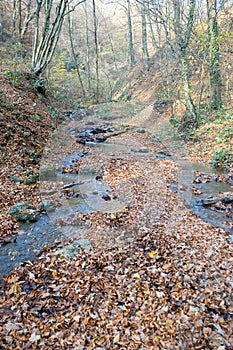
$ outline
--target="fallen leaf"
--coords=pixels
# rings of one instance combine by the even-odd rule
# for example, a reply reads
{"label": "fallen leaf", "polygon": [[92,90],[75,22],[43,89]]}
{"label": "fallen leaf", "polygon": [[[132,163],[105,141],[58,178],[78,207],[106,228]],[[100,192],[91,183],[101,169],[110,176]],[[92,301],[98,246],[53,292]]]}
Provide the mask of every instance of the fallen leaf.
{"label": "fallen leaf", "polygon": [[152,258],[157,258],[159,254],[158,251],[153,250],[149,252],[149,257]]}
{"label": "fallen leaf", "polygon": [[116,344],[120,342],[120,333],[119,333],[117,334],[116,334],[113,340],[113,343]]}
{"label": "fallen leaf", "polygon": [[22,288],[21,287],[19,284],[15,284],[13,285],[12,285],[9,291],[9,295],[15,294],[13,295],[15,295],[20,293]]}
{"label": "fallen leaf", "polygon": [[37,335],[34,331],[34,333],[32,333],[29,339],[29,341],[34,342],[35,342],[41,339],[41,337],[38,333]]}

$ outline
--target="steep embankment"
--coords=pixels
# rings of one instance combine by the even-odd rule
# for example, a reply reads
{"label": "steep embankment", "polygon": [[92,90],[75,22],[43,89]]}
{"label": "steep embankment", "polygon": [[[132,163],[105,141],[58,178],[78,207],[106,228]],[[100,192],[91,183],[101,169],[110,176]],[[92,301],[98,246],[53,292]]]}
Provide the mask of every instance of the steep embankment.
{"label": "steep embankment", "polygon": [[45,99],[38,95],[35,89],[31,86],[29,81],[23,75],[17,74],[17,76],[7,76],[1,72],[0,77],[0,159],[1,166],[0,173],[0,201],[1,205],[0,214],[0,239],[3,243],[8,234],[14,233],[17,229],[18,225],[8,213],[9,207],[18,202],[26,201],[30,200],[36,206],[39,200],[36,192],[39,162],[43,149],[54,123],[46,106]]}

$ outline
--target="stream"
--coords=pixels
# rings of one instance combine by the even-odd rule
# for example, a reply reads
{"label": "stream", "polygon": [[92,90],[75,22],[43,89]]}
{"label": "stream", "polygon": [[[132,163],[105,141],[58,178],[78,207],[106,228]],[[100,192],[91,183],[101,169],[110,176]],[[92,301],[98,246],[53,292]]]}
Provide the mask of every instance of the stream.
{"label": "stream", "polygon": [[[73,238],[77,245],[84,249],[88,249],[90,245],[82,240],[82,234],[87,227],[83,221],[73,226],[64,222],[68,219],[72,220],[76,213],[90,213],[94,212],[111,213],[116,213],[122,211],[129,203],[127,196],[119,198],[114,198],[111,188],[106,185],[102,180],[96,169],[89,167],[85,167],[77,173],[65,173],[61,171],[62,167],[68,168],[81,159],[88,158],[88,152],[76,152],[63,156],[61,165],[56,166],[55,180],[49,178],[42,181],[41,192],[42,200],[49,200],[52,198],[56,204],[45,213],[39,217],[38,221],[31,223],[25,223],[21,224],[20,231],[13,241],[1,247],[0,252],[0,275],[7,274],[15,267],[24,264],[36,259],[39,253],[43,248],[52,246],[57,242],[67,239]],[[170,185],[171,190],[175,190],[183,200],[187,206],[191,210],[205,221],[222,228],[230,233],[229,242],[233,242],[233,230],[228,224],[232,222],[232,218],[226,218],[221,210],[217,211],[202,205],[202,200],[211,195],[216,196],[223,192],[232,192],[232,184],[211,181],[207,182],[196,183],[195,187],[200,191],[200,195],[194,195],[192,189],[196,171],[210,175],[214,172],[210,167],[180,159],[176,160],[179,170],[179,183]],[[105,142],[88,139],[84,147],[96,149],[100,152],[114,156],[122,156],[133,153],[143,157],[149,157],[150,153],[138,150],[134,151],[127,145]],[[71,192],[71,197],[67,199],[64,195],[64,192],[66,196]],[[156,158],[163,158],[162,154],[158,154]],[[93,130],[86,135],[93,135]],[[164,158],[173,159],[169,156],[164,156]],[[74,131],[69,133],[73,137]],[[111,200],[107,199],[111,196]]]}
{"label": "stream", "polygon": [[[197,195],[193,194],[192,188],[194,184],[193,181],[195,177],[196,171],[207,176],[209,175],[209,178],[213,177],[213,170],[211,167],[201,164],[187,161],[183,160],[178,160],[177,162],[180,169],[179,174],[178,194],[184,201],[188,208],[205,221],[217,227],[222,228],[230,233],[231,233],[232,238],[228,238],[230,242],[233,238],[233,229],[230,228],[229,224],[232,223],[232,217],[227,217],[222,213],[227,209],[223,207],[218,211],[209,206],[203,206],[203,200],[210,197],[218,197],[220,193],[232,193],[233,186],[227,183],[210,180],[206,182],[195,183],[195,188],[201,193]],[[219,171],[218,174],[222,174]],[[181,189],[185,188],[185,190]]]}

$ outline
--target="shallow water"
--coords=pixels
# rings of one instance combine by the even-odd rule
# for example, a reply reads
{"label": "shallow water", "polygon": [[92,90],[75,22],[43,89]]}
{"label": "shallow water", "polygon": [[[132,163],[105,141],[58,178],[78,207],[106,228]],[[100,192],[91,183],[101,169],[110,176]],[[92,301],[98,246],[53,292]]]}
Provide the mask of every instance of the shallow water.
{"label": "shallow water", "polygon": [[[93,212],[114,213],[124,210],[127,205],[127,199],[112,198],[112,192],[110,188],[101,181],[96,180],[96,174],[93,169],[85,168],[79,174],[63,173],[58,170],[55,184],[59,182],[59,188],[63,185],[75,183],[81,183],[76,186],[72,186],[72,192],[77,193],[77,197],[73,197],[66,199],[62,193],[59,199],[59,206],[54,211],[50,211],[42,215],[37,222],[21,224],[20,233],[14,238],[15,240],[1,247],[0,252],[0,275],[7,274],[10,270],[24,262],[34,260],[42,248],[51,246],[55,241],[59,241],[68,238],[80,238],[86,226],[82,224],[71,225],[62,223],[62,227],[57,224],[62,220],[72,219],[76,213],[80,213],[84,214]],[[62,164],[68,167],[73,164],[80,156],[78,151],[65,157]],[[115,148],[111,145],[108,150],[108,145],[102,148],[112,152],[113,150],[126,149],[117,145]],[[47,193],[45,196],[41,195],[42,200],[52,199],[53,191],[52,192],[51,199]],[[112,200],[103,199],[104,195],[108,195]],[[42,185],[42,193],[43,191],[43,183]]]}
{"label": "shallow water", "polygon": [[[233,236],[233,229],[230,228],[229,223],[232,223],[232,218],[225,217],[224,213],[219,212],[210,207],[204,207],[201,201],[206,198],[211,196],[218,197],[220,193],[233,192],[233,186],[227,183],[219,182],[212,181],[204,183],[193,183],[193,179],[195,178],[195,172],[197,171],[206,174],[220,173],[220,171],[216,172],[210,167],[198,163],[190,162],[183,160],[177,161],[179,169],[178,177],[179,181],[177,190],[179,195],[185,202],[189,209],[191,209],[194,213],[200,217],[205,221],[215,226],[220,227],[231,233]],[[202,192],[200,195],[194,195],[191,189],[193,185]]]}
{"label": "shallow water", "polygon": [[99,149],[104,153],[110,153],[119,152],[128,153],[131,151],[129,147],[130,146],[120,144],[110,143],[105,143],[107,142],[101,143],[93,143],[89,142],[85,144],[90,147],[94,147]]}
{"label": "shallow water", "polygon": [[35,259],[38,253],[43,247],[51,245],[63,235],[57,226],[53,224],[47,215],[43,215],[36,223],[26,224],[22,224],[19,234],[15,237],[15,241],[4,246],[0,248],[0,273],[1,275],[9,273],[10,270],[17,266],[21,263],[26,261]]}
{"label": "shallow water", "polygon": [[[73,226],[66,224],[62,226],[57,225],[57,221],[61,219],[65,220],[71,218],[77,213],[89,213],[93,212],[114,213],[124,210],[127,205],[127,198],[113,199],[111,189],[101,181],[96,180],[96,174],[93,169],[83,168],[80,174],[74,174],[70,173],[64,174],[57,170],[57,182],[61,185],[76,183],[81,183],[71,188],[75,195],[68,199],[61,193],[60,200],[60,205],[55,210],[41,216],[37,222],[28,224],[22,224],[20,232],[15,238],[15,242],[7,244],[0,249],[0,275],[9,273],[10,270],[28,260],[34,260],[42,248],[51,246],[55,241],[71,237],[79,239],[85,229],[85,225],[82,224]],[[231,192],[233,187],[225,183],[213,182],[193,184],[204,193],[196,197],[191,190],[196,171],[203,172],[209,174],[213,172],[211,168],[200,164],[189,162],[185,160],[176,160],[179,168],[178,177],[178,184],[171,186],[185,202],[190,209],[204,220],[216,226],[221,227],[233,234],[233,230],[228,227],[225,223],[233,220],[225,217],[222,213],[214,211],[201,205],[201,200],[211,195],[215,196],[222,192]],[[106,143],[100,143],[87,146],[97,147],[103,153],[132,153],[131,148],[125,145]],[[84,155],[79,152],[75,152],[66,156],[63,160],[63,164],[67,167],[75,163],[75,161]],[[142,153],[136,151],[135,155],[147,157],[151,155],[150,153]],[[112,200],[104,200],[103,195],[108,195]],[[47,195],[45,199],[49,199]]]}

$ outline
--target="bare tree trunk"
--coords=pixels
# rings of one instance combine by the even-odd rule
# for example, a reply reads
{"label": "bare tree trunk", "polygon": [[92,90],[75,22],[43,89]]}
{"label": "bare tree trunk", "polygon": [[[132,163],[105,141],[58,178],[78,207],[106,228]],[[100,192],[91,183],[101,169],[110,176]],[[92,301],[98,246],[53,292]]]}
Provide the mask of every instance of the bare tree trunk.
{"label": "bare tree trunk", "polygon": [[96,11],[96,5],[95,0],[92,0],[93,10],[94,31],[94,35],[95,51],[95,60],[96,78],[96,102],[99,102],[99,83],[100,85],[99,76],[99,58],[98,41],[98,29]]}
{"label": "bare tree trunk", "polygon": [[79,67],[76,56],[74,48],[72,33],[71,23],[70,14],[68,14],[68,25],[69,35],[71,50],[72,54],[75,64],[76,70],[80,84],[82,92],[84,99],[86,96],[86,95],[84,87],[81,76],[79,69]]}
{"label": "bare tree trunk", "polygon": [[185,100],[186,104],[186,107],[190,115],[191,119],[190,121],[194,127],[198,127],[198,122],[196,109],[192,99],[190,81],[189,74],[189,70],[187,56],[186,50],[182,50],[180,60],[181,61],[182,73],[183,87]]}
{"label": "bare tree trunk", "polygon": [[16,29],[17,13],[17,5],[16,0],[13,0],[13,31],[12,36],[15,43],[16,40]]}
{"label": "bare tree trunk", "polygon": [[18,42],[21,43],[21,39],[22,21],[22,4],[21,0],[14,0],[13,3],[13,36],[14,42]]}
{"label": "bare tree trunk", "polygon": [[146,8],[144,2],[141,6],[141,17],[142,35],[142,44],[143,56],[146,66],[147,71],[149,71],[150,67],[150,61],[148,49],[147,34],[146,17]]}
{"label": "bare tree trunk", "polygon": [[90,92],[91,90],[91,81],[90,64],[90,53],[89,36],[89,29],[88,16],[87,5],[85,2],[84,6],[85,16],[85,37],[86,41],[85,45],[86,51],[86,62],[87,66],[88,82],[88,88]]}
{"label": "bare tree trunk", "polygon": [[199,115],[201,110],[201,105],[202,99],[204,88],[204,65],[202,62],[200,72],[200,89],[199,96],[198,105],[197,109]]}
{"label": "bare tree trunk", "polygon": [[26,10],[23,26],[21,33],[21,38],[22,42],[28,29],[29,24],[32,20],[34,18],[34,14],[35,13],[31,14],[31,8],[32,0],[27,0],[26,9]]}
{"label": "bare tree trunk", "polygon": [[18,38],[20,43],[21,43],[21,39],[22,23],[22,5],[21,0],[17,0],[17,4],[18,20]]}
{"label": "bare tree trunk", "polygon": [[3,6],[1,1],[0,4],[0,41],[3,42]]}
{"label": "bare tree trunk", "polygon": [[190,0],[189,10],[188,15],[188,21],[184,29],[181,23],[181,7],[180,0],[173,0],[174,14],[174,28],[176,36],[176,41],[178,46],[182,73],[183,86],[186,108],[189,113],[190,117],[190,122],[194,127],[198,127],[198,121],[196,109],[192,99],[191,89],[190,82],[188,61],[187,54],[187,50],[190,40],[193,26],[195,9],[195,0]]}
{"label": "bare tree trunk", "polygon": [[68,4],[68,0],[59,0],[55,12],[55,17],[52,23],[50,23],[51,8],[52,0],[50,3],[50,0],[46,1],[46,12],[45,17],[42,34],[40,41],[39,40],[39,17],[42,4],[42,0],[38,0],[38,5],[36,10],[35,31],[35,40],[33,53],[32,66],[33,71],[36,75],[40,75],[43,70],[47,67],[51,60],[58,42],[64,18]]}
{"label": "bare tree trunk", "polygon": [[218,108],[221,104],[221,76],[220,69],[219,46],[218,26],[217,19],[217,0],[207,0],[208,25],[208,32],[210,45],[209,52],[209,60],[210,88],[210,103],[212,108]]}
{"label": "bare tree trunk", "polygon": [[128,32],[128,52],[130,67],[132,68],[135,64],[136,63],[135,56],[133,40],[132,24],[131,17],[131,7],[130,0],[127,0],[127,10],[126,8],[127,14]]}
{"label": "bare tree trunk", "polygon": [[32,68],[35,67],[36,63],[36,54],[39,42],[39,21],[40,13],[42,5],[42,1],[44,0],[38,0],[37,2],[37,6],[35,12],[35,26],[34,43],[32,57]]}
{"label": "bare tree trunk", "polygon": [[113,56],[114,65],[116,70],[118,69],[117,63],[116,56],[113,44],[112,39],[109,32],[107,33],[111,49]]}
{"label": "bare tree trunk", "polygon": [[155,53],[158,47],[157,42],[156,40],[154,31],[152,22],[151,17],[151,15],[149,11],[148,10],[147,16],[149,24],[150,30],[152,41],[154,53]]}

